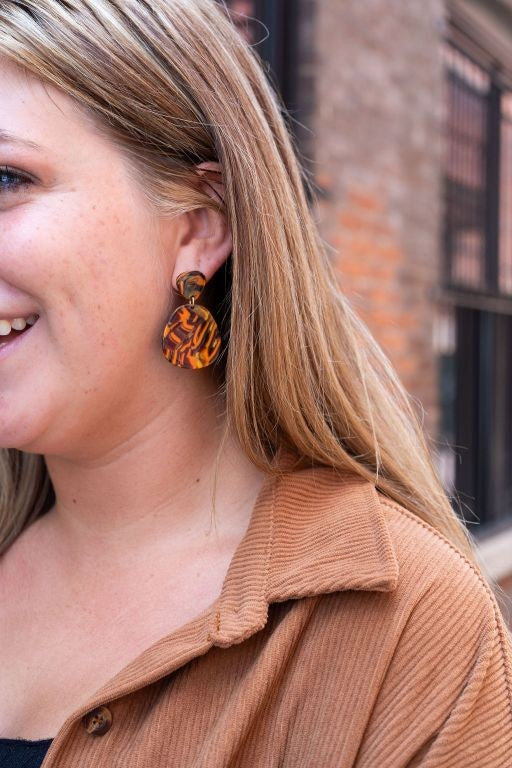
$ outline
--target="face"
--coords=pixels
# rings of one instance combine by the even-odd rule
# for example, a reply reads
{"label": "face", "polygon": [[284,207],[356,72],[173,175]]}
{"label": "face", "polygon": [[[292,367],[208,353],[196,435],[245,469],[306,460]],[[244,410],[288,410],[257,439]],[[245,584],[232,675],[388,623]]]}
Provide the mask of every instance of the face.
{"label": "face", "polygon": [[79,451],[79,445],[106,437],[141,411],[140,392],[148,410],[157,405],[159,383],[173,374],[160,349],[160,337],[167,318],[172,281],[174,229],[167,225],[164,238],[159,221],[122,154],[62,92],[39,83],[0,57],[0,131],[38,145],[39,149],[19,143],[0,142],[0,320],[38,315],[36,323],[12,339],[0,336],[0,389],[0,446],[51,454]]}

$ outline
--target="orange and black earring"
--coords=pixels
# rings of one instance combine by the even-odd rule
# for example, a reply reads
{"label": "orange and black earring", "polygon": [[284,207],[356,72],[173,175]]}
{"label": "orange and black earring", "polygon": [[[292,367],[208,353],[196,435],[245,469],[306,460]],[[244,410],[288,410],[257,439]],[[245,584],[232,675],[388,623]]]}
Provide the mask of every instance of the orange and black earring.
{"label": "orange and black earring", "polygon": [[170,317],[163,332],[162,343],[163,354],[169,362],[182,368],[196,369],[205,367],[214,362],[220,352],[221,338],[217,324],[208,309],[195,303],[203,291],[206,284],[205,275],[199,271],[189,271],[180,274],[176,280],[177,290],[189,303],[178,306]]}

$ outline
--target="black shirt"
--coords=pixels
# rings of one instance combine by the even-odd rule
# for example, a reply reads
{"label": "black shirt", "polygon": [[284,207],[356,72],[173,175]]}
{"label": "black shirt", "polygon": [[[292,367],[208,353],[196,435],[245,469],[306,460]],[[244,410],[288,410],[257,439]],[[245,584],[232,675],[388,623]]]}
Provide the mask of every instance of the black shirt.
{"label": "black shirt", "polygon": [[0,738],[0,764],[1,768],[40,768],[42,762],[46,754],[53,739],[29,740],[20,739]]}

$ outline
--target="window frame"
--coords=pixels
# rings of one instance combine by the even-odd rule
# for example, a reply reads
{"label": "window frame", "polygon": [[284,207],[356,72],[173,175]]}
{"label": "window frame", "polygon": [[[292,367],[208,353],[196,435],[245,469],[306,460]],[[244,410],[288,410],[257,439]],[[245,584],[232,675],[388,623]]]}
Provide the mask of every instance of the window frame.
{"label": "window frame", "polygon": [[[502,292],[500,283],[500,200],[502,176],[502,153],[501,140],[503,125],[502,97],[506,93],[512,94],[512,78],[507,78],[496,62],[474,53],[479,49],[474,42],[465,42],[458,31],[451,29],[442,42],[485,72],[489,79],[489,89],[486,95],[484,224],[483,257],[483,283],[479,287],[460,284],[453,279],[452,264],[453,253],[449,252],[448,213],[445,197],[442,243],[442,282],[440,300],[452,308],[456,339],[451,367],[446,360],[440,360],[440,389],[444,392],[451,391],[452,382],[442,380],[443,371],[454,371],[456,394],[454,399],[455,435],[451,435],[456,459],[454,503],[461,516],[470,523],[477,516],[476,537],[487,536],[512,524],[512,484],[506,482],[507,470],[512,468],[512,430],[507,430],[503,420],[506,413],[510,414],[512,397],[506,394],[506,384],[501,376],[505,366],[510,376],[512,369],[512,293]],[[443,164],[443,185],[447,184],[447,165]],[[445,114],[445,131],[449,124],[449,114]],[[451,77],[445,65],[443,78]]]}

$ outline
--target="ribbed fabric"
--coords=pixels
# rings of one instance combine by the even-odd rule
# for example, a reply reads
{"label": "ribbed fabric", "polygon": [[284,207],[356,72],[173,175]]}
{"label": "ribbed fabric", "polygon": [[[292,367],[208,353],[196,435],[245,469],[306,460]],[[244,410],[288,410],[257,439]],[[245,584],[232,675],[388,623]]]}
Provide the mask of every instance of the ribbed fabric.
{"label": "ribbed fabric", "polygon": [[[233,558],[218,599],[196,619],[152,645],[118,673],[64,723],[51,744],[42,768],[509,768],[512,764],[512,642],[494,595],[472,564],[442,535],[408,511],[380,496],[371,484],[351,475],[340,476],[329,468],[313,468],[267,478],[253,510],[248,529]],[[87,731],[88,713],[102,705],[112,713],[112,726],[101,736]]]}
{"label": "ribbed fabric", "polygon": [[0,738],[0,764],[1,768],[39,768],[51,743],[52,739],[30,740],[18,739]]}

